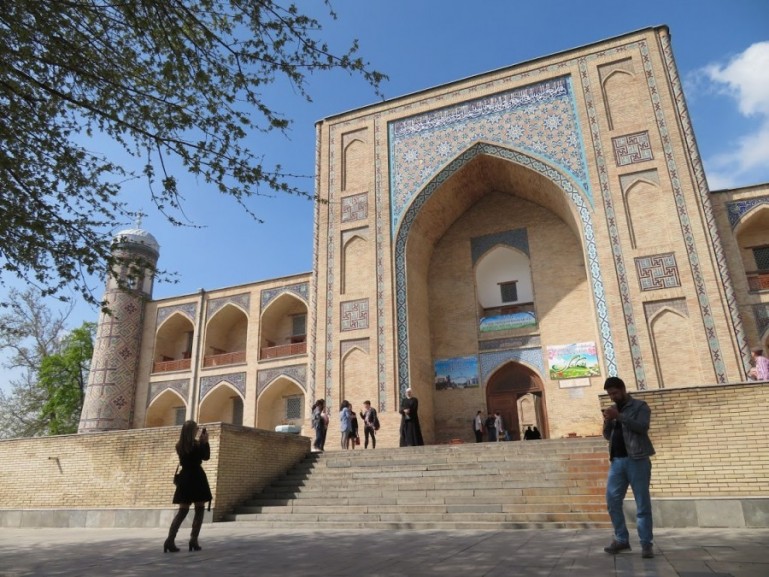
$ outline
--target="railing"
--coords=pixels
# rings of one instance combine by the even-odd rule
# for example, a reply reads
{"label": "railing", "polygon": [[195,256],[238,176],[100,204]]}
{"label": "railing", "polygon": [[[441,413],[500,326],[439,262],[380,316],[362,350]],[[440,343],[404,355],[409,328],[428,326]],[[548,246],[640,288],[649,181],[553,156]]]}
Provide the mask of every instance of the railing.
{"label": "railing", "polygon": [[180,359],[176,360],[154,362],[152,372],[154,373],[176,371],[189,370],[191,366],[191,359]]}
{"label": "railing", "polygon": [[240,352],[235,352],[204,356],[203,367],[211,367],[243,363],[246,361],[246,351],[238,351]]}
{"label": "railing", "polygon": [[260,359],[268,359],[284,357],[302,354],[306,353],[307,342],[303,342],[301,343],[295,343],[261,348],[260,355]]}
{"label": "railing", "polygon": [[750,291],[756,291],[769,290],[769,272],[765,272],[753,272],[747,273],[748,286]]}

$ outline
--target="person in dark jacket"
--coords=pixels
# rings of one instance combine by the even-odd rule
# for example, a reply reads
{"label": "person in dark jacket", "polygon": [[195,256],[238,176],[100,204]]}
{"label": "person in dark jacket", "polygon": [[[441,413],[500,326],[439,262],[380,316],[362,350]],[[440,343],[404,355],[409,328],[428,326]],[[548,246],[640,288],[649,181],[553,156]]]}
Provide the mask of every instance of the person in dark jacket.
{"label": "person in dark jacket", "polygon": [[629,485],[632,489],[637,509],[637,530],[641,544],[643,558],[654,558],[653,543],[653,525],[650,492],[651,464],[650,457],[656,453],[648,434],[651,417],[651,410],[646,402],[632,397],[628,393],[624,382],[619,377],[608,377],[605,382],[604,388],[613,404],[603,410],[603,436],[609,443],[610,467],[606,489],[606,499],[608,511],[614,528],[614,538],[610,545],[604,548],[607,553],[616,554],[622,551],[630,551],[629,536],[623,509],[623,502]]}
{"label": "person in dark jacket", "polygon": [[213,500],[206,474],[202,467],[202,462],[210,459],[210,449],[207,432],[204,427],[197,440],[198,424],[190,419],[183,424],[176,450],[181,468],[172,502],[179,505],[179,509],[171,524],[167,538],[164,544],[164,552],[178,552],[179,548],[175,544],[175,537],[191,506],[194,502],[195,510],[189,544],[189,551],[197,551],[201,550],[198,539],[204,517],[205,503]]}

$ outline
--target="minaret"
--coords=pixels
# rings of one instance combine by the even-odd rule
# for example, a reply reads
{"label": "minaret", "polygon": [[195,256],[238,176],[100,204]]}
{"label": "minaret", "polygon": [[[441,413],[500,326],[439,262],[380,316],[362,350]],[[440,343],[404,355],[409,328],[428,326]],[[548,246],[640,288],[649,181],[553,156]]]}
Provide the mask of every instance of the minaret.
{"label": "minaret", "polygon": [[136,386],[136,379],[139,362],[145,301],[151,299],[155,267],[159,256],[159,244],[152,234],[142,229],[139,221],[136,228],[122,231],[116,234],[113,240],[113,255],[118,261],[114,266],[126,286],[120,287],[114,275],[108,275],[104,299],[109,312],[102,311],[99,318],[96,339],[78,432],[81,433],[128,429],[132,428]]}

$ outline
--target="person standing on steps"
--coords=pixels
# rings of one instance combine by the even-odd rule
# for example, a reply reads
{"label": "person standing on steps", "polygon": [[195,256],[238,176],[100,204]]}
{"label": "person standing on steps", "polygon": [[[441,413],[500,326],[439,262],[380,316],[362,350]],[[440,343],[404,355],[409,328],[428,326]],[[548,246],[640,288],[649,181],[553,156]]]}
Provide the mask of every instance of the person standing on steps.
{"label": "person standing on steps", "polygon": [[326,411],[325,400],[323,399],[318,399],[312,407],[312,425],[315,431],[315,440],[313,445],[316,450],[320,452],[324,451],[325,440],[326,436],[328,421],[328,415]]}
{"label": "person standing on steps", "polygon": [[365,441],[364,448],[368,449],[369,441],[371,437],[372,449],[375,449],[376,445],[376,431],[380,427],[376,410],[371,405],[370,401],[366,400],[364,403],[364,410],[360,414],[363,422]]}
{"label": "person standing on steps", "polygon": [[475,442],[480,444],[483,440],[483,420],[482,413],[479,409],[473,421],[473,429],[475,436]]}
{"label": "person standing on steps", "polygon": [[402,401],[401,406],[399,411],[402,417],[400,431],[400,447],[413,446],[419,446],[424,445],[418,414],[418,399],[412,395],[412,388],[407,388],[405,392],[406,396]]}
{"label": "person standing on steps", "polygon": [[341,442],[341,446],[342,450],[347,450],[350,436],[351,434],[351,419],[350,404],[347,400],[343,400],[340,406],[340,420]]}
{"label": "person standing on steps", "polygon": [[642,558],[653,558],[653,525],[650,493],[651,465],[650,457],[656,453],[648,434],[651,416],[651,410],[646,402],[632,398],[627,392],[625,384],[619,377],[608,377],[603,387],[614,404],[603,410],[603,435],[609,442],[610,466],[606,489],[607,508],[614,528],[614,539],[603,551],[613,554],[631,550],[628,531],[623,510],[623,503],[628,487],[632,488],[637,510],[637,532],[642,545]]}
{"label": "person standing on steps", "polygon": [[183,424],[178,442],[175,446],[181,468],[172,502],[179,505],[178,511],[171,524],[167,538],[164,544],[164,552],[178,552],[179,548],[175,544],[175,537],[193,502],[195,510],[189,544],[189,551],[198,551],[202,549],[197,541],[202,526],[205,509],[205,503],[213,500],[206,474],[202,467],[202,462],[210,459],[210,449],[207,430],[203,428],[198,440],[197,438],[198,426],[195,421],[189,420]]}

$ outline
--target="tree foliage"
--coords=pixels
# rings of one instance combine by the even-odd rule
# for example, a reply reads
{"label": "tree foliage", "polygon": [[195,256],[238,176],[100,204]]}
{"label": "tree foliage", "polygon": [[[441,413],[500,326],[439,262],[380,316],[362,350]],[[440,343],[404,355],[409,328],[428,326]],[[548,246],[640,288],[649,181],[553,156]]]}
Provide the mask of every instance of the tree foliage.
{"label": "tree foliage", "polygon": [[[384,78],[357,55],[357,41],[345,52],[335,53],[319,37],[322,31],[318,20],[300,12],[296,5],[267,0],[18,0],[0,3],[0,213],[0,263],[4,275],[14,275],[36,284],[46,294],[59,294],[64,286],[73,286],[90,302],[95,302],[86,283],[90,275],[117,268],[111,254],[109,229],[131,218],[119,194],[122,182],[138,177],[129,166],[138,161],[150,197],[161,212],[175,224],[180,224],[183,204],[171,166],[179,166],[216,190],[237,200],[248,213],[247,199],[268,190],[313,197],[311,193],[294,186],[279,165],[270,166],[247,142],[250,133],[286,130],[289,120],[266,101],[263,90],[277,81],[288,80],[299,94],[310,100],[306,82],[311,73],[336,69],[362,76],[377,92]],[[89,148],[91,137],[106,135],[126,153],[111,156]],[[327,0],[326,9],[335,17]]]}
{"label": "tree foliage", "polygon": [[93,351],[95,323],[86,323],[69,333],[65,322],[71,310],[55,312],[46,305],[39,291],[28,289],[24,293],[14,289],[10,291],[7,310],[0,316],[0,349],[9,355],[4,367],[18,375],[10,380],[10,393],[0,390],[0,438],[24,437],[72,433],[76,432],[81,411],[88,372]]}

